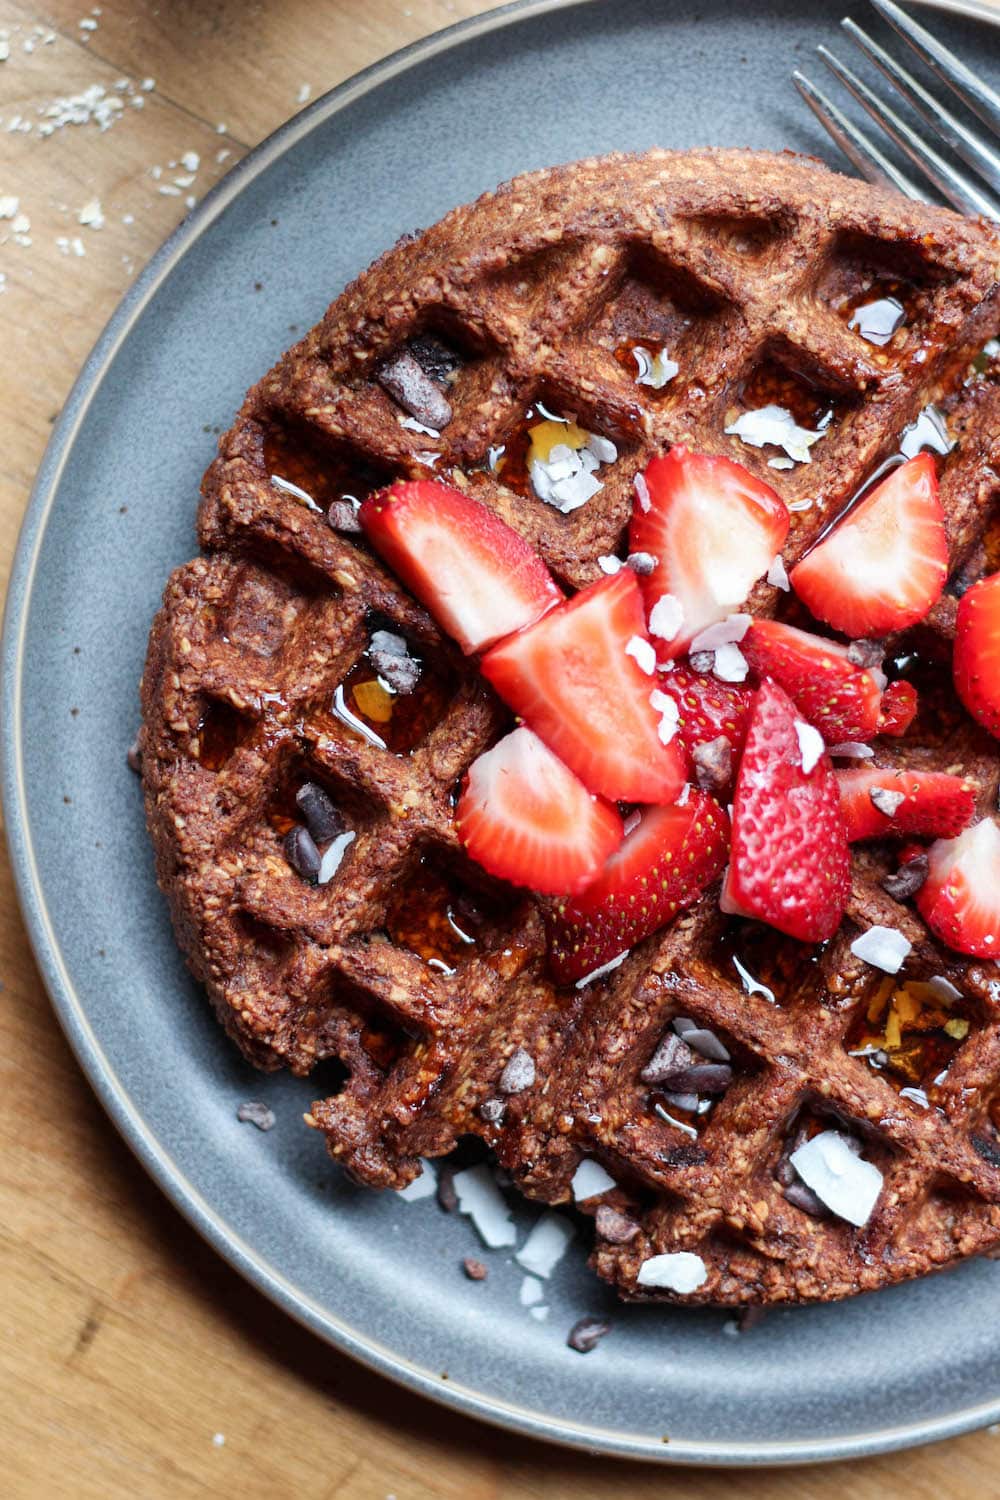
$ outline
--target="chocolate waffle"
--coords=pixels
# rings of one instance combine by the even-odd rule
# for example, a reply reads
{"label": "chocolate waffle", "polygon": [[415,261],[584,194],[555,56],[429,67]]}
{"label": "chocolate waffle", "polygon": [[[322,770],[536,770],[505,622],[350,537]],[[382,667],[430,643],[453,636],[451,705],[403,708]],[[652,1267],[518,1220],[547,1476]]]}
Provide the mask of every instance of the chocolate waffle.
{"label": "chocolate waffle", "polygon": [[[685,1301],[735,1305],[832,1299],[914,1276],[1000,1245],[1000,972],[937,945],[914,910],[881,884],[896,866],[880,843],[854,847],[852,896],[839,933],[819,950],[718,910],[718,888],[593,984],[555,988],[546,977],[542,902],[491,879],[461,851],[451,813],[460,775],[511,723],[482,678],[362,543],[351,503],[393,477],[437,477],[474,493],[528,539],[568,589],[596,580],[599,556],[621,551],[637,472],[669,443],[732,457],[773,484],[790,507],[789,567],[866,484],[928,402],[938,400],[956,444],[939,465],[954,580],[925,623],[890,644],[897,671],[920,685],[919,721],[876,762],[959,771],[976,784],[981,811],[996,808],[998,747],[957,705],[948,668],[957,594],[998,560],[992,521],[1000,486],[1000,375],[976,356],[1000,328],[1000,240],[986,226],[876,190],[788,154],[658,151],[586,161],[521,177],[393,248],[356,281],[250,394],[205,477],[198,529],[203,555],[172,575],[153,629],[142,689],[142,765],[149,825],[179,941],[226,1029],[254,1065],[306,1074],[323,1059],[338,1059],[343,1081],[308,1117],[352,1176],[376,1187],[400,1187],[466,1135],[480,1136],[529,1197],[563,1204],[579,1161],[596,1157],[618,1186],[583,1207],[595,1215],[594,1267],[626,1297],[678,1297],[637,1281],[640,1264],[663,1251],[696,1252],[708,1276]],[[534,496],[524,460],[527,415],[539,402],[616,444],[600,493],[567,515]],[[884,1176],[876,1211],[861,1230],[822,1211],[787,1165],[794,1145],[828,1125],[852,1133]],[[733,1079],[708,1109],[663,1108],[649,1064],[676,1016],[712,1032],[728,1051]],[[743,412],[776,402],[807,426],[833,415],[809,462],[782,471],[726,430]],[[311,884],[289,862],[287,840],[318,785],[342,861],[330,878]],[[385,704],[371,694],[376,632],[403,637],[421,670],[416,687]],[[874,922],[899,929],[914,945],[899,984],[851,954],[851,941]],[[881,347],[850,326],[858,305],[890,294],[905,308],[904,326]],[[636,383],[635,347],[666,345],[680,372],[659,391]],[[872,1065],[888,1018],[903,1030],[897,1068]],[[761,583],[749,608],[796,618],[788,596]],[[535,1065],[512,1080],[507,1062],[521,1048]],[[947,979],[948,1010],[924,1003]]]}

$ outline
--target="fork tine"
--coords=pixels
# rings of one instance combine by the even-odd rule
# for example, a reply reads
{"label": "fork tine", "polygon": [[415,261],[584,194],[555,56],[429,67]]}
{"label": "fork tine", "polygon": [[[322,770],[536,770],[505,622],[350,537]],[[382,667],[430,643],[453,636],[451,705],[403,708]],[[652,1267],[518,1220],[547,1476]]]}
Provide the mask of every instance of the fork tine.
{"label": "fork tine", "polygon": [[920,114],[942,140],[986,180],[995,189],[1000,190],[1000,155],[992,149],[949,110],[938,102],[928,90],[851,19],[845,18],[841,23],[844,30],[890,81],[904,100]]}
{"label": "fork tine", "polygon": [[797,89],[836,144],[867,180],[878,185],[894,187],[912,199],[927,202],[927,196],[879,150],[872,140],[799,70],[795,70],[792,75]]}
{"label": "fork tine", "polygon": [[981,214],[995,221],[1000,221],[1000,205],[963,173],[949,163],[921,139],[899,115],[875,95],[859,77],[837,59],[825,46],[821,45],[816,49],[827,65],[867,111],[956,208],[965,213]]}
{"label": "fork tine", "polygon": [[870,0],[878,13],[897,30],[913,49],[937,74],[995,133],[1000,134],[1000,96],[953,53],[934,38],[932,34],[913,20],[892,0]]}

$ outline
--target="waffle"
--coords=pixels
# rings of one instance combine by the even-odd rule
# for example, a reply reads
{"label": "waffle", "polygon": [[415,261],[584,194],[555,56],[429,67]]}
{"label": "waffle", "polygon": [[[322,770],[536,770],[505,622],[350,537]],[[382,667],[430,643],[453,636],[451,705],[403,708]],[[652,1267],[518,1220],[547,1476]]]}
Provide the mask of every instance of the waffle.
{"label": "waffle", "polygon": [[[907,737],[878,749],[875,762],[961,771],[978,786],[981,812],[997,806],[998,748],[956,705],[947,671],[957,593],[998,559],[990,524],[1000,489],[1000,375],[969,362],[1000,327],[996,295],[1000,242],[987,226],[895,197],[788,154],[655,152],[590,160],[521,177],[391,249],[337,299],[319,324],[252,390],[205,477],[198,529],[203,555],[173,574],[153,628],[143,686],[142,764],[149,825],[179,941],[227,1031],[254,1065],[304,1075],[326,1059],[330,1093],[307,1116],[355,1179],[396,1189],[465,1136],[480,1136],[528,1197],[564,1204],[580,1159],[596,1157],[619,1184],[596,1204],[593,1266],[627,1298],[675,1298],[636,1282],[640,1263],[663,1251],[696,1251],[709,1276],[686,1301],[738,1305],[832,1300],[911,1277],[1000,1245],[1000,973],[937,946],[913,908],[884,891],[892,853],[880,844],[854,846],[852,896],[839,933],[819,951],[718,911],[718,888],[600,981],[558,990],[546,979],[543,903],[490,879],[460,849],[451,815],[455,789],[466,766],[511,724],[483,680],[356,536],[345,494],[358,498],[392,477],[437,477],[472,491],[533,543],[562,584],[578,589],[599,577],[598,556],[621,550],[637,472],[668,443],[731,456],[775,486],[790,506],[789,567],[879,467],[928,400],[939,400],[957,444],[939,467],[955,578],[930,617],[889,649],[921,689],[920,717]],[[874,1028],[894,982],[850,953],[852,938],[874,922],[900,929],[913,944],[908,980],[945,976],[961,994],[950,1013],[969,1022],[961,1041],[917,1018],[904,1076],[873,1067],[857,1039]],[[788,1151],[821,1124],[851,1130],[885,1177],[880,1200],[864,1229],[800,1207],[788,1193]],[[525,413],[538,401],[617,444],[601,493],[567,516],[533,496],[524,467]],[[676,1015],[711,1029],[731,1053],[734,1081],[707,1112],[664,1118],[642,1073]],[[303,783],[322,784],[354,837],[332,880],[311,885],[291,868],[283,848]],[[346,722],[344,692],[374,675],[365,653],[376,629],[402,634],[424,669],[416,692],[397,700],[388,724]],[[809,427],[828,409],[834,418],[810,462],[781,473],[724,430],[744,410],[781,403]],[[417,429],[387,389],[386,370],[410,349],[446,396],[451,416],[439,437]],[[890,292],[905,304],[906,327],[882,348],[848,326],[857,303]],[[637,384],[632,349],[641,341],[666,345],[681,372],[660,392]],[[536,1065],[531,1086],[503,1093],[501,1074],[519,1047]],[[750,608],[796,619],[789,596],[759,584]]]}

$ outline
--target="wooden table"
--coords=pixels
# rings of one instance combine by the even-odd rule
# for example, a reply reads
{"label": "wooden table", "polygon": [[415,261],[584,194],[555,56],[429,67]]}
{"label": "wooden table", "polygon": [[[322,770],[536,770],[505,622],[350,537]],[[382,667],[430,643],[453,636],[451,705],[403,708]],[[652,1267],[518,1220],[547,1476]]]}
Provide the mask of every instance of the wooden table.
{"label": "wooden table", "polygon": [[[526,1500],[530,1497],[764,1497],[958,1500],[995,1494],[1000,1442],[987,1432],[900,1456],[824,1469],[745,1474],[675,1473],[550,1449],[449,1414],[368,1373],[304,1332],[231,1273],[167,1204],[108,1124],[63,1041],[32,963],[5,861],[0,869],[0,1200],[1,1489],[14,1497],[170,1498],[227,1493],[245,1500],[305,1495],[333,1500]],[[477,0],[340,0],[336,5],[294,0],[270,6],[251,0],[106,0],[95,12],[79,0],[0,0],[0,131],[0,196],[21,199],[14,217],[0,219],[0,564],[5,581],[29,487],[51,427],[78,367],[126,286],[186,209],[252,145],[313,96],[402,44],[488,7]],[[115,122],[103,133],[94,119],[39,134],[38,125],[68,112],[56,103],[87,92],[92,112],[111,109]],[[8,128],[18,115],[34,123],[31,132]]]}

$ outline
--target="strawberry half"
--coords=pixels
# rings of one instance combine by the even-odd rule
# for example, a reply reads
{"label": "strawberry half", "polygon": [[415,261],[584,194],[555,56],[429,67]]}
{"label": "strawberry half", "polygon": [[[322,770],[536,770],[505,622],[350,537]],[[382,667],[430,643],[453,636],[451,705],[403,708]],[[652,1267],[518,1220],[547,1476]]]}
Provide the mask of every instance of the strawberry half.
{"label": "strawberry half", "polygon": [[880,720],[881,689],[872,672],[849,661],[847,647],[773,620],[755,620],[739,645],[745,657],[760,678],[769,676],[779,684],[793,701],[800,714],[822,733],[828,744],[868,740],[877,732]]}
{"label": "strawberry half", "polygon": [[523,538],[480,501],[437,481],[399,482],[368,497],[359,510],[359,520],[369,543],[467,655],[479,651],[535,620],[564,598],[541,558]]}
{"label": "strawberry half", "polygon": [[878,733],[885,736],[899,737],[905,734],[916,716],[918,705],[918,695],[917,690],[912,683],[902,680],[897,680],[890,683],[882,694]]}
{"label": "strawberry half", "polygon": [[849,889],[849,855],[837,784],[826,755],[821,755],[807,772],[803,767],[803,752],[794,704],[777,684],[766,678],[756,693],[734,797],[731,860],[723,894],[723,910],[756,918],[801,941],[820,942],[831,937],[841,920]]}
{"label": "strawberry half", "polygon": [[944,773],[860,768],[836,772],[848,840],[852,842],[876,837],[908,834],[951,839],[965,829],[974,815],[975,793],[973,786],[962,778]]}
{"label": "strawberry half", "polygon": [[985,818],[953,839],[936,841],[928,850],[929,872],[927,879],[916,895],[916,904],[925,921],[938,938],[961,953],[983,958],[996,958],[1000,945],[1000,832],[991,818]]}
{"label": "strawberry half", "polygon": [[1000,572],[980,580],[963,595],[958,605],[953,667],[956,691],[969,713],[995,737],[1000,738]]}
{"label": "strawberry half", "polygon": [[559,908],[549,925],[549,968],[555,981],[566,984],[590,973],[665,925],[682,909],[693,903],[724,868],[728,843],[728,820],[716,801],[693,789],[685,805],[644,809],[641,820],[585,892]]}
{"label": "strawberry half", "polygon": [[765,574],[783,545],[789,529],[789,512],[774,490],[728,458],[694,453],[677,444],[666,455],[652,459],[644,474],[650,502],[649,511],[634,507],[629,536],[631,552],[649,552],[658,559],[657,566],[642,582],[648,610],[665,594],[673,595],[683,610],[682,624],[673,639],[658,645],[661,654],[680,655],[700,630],[724,618],[744,603],[754,583]]}
{"label": "strawberry half", "polygon": [[939,500],[937,474],[931,454],[919,454],[894,470],[790,572],[792,587],[814,616],[853,638],[879,636],[905,628],[923,618],[942,593],[949,565],[943,511]]}
{"label": "strawberry half", "polygon": [[659,717],[649,702],[657,680],[644,672],[627,649],[637,640],[644,643],[650,657],[640,590],[633,571],[625,569],[581,591],[526,629],[493,648],[482,660],[482,671],[502,698],[591,790],[612,799],[648,803],[672,803],[686,779],[683,753],[676,741],[664,745],[659,738]]}
{"label": "strawberry half", "polygon": [[459,839],[472,857],[489,872],[514,884],[557,896],[580,891],[592,880],[622,840],[622,822],[615,808],[592,795],[530,730],[521,726],[471,764],[455,813]]}

